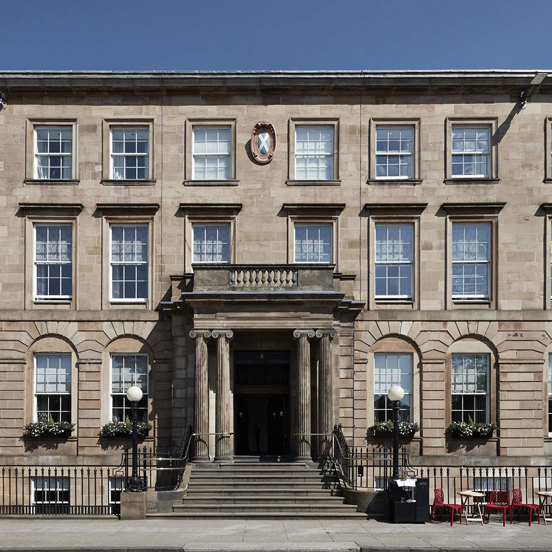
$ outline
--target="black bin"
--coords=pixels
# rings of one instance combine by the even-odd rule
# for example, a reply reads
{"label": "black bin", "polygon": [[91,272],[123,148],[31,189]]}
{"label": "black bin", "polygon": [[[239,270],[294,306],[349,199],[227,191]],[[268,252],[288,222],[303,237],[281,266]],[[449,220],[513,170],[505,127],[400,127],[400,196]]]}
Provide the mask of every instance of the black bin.
{"label": "black bin", "polygon": [[410,486],[404,486],[402,481],[393,479],[390,480],[388,489],[391,521],[395,523],[424,523],[428,521],[429,517],[429,478],[418,478],[413,480],[414,484]]}

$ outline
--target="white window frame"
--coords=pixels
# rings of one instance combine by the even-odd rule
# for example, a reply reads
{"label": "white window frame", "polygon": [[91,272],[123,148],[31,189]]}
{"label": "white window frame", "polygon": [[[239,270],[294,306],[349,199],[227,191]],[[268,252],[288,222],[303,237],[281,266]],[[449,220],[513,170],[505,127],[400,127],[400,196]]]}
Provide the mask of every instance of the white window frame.
{"label": "white window frame", "polygon": [[[62,395],[69,396],[69,400],[70,404],[69,409],[69,422],[72,422],[73,417],[72,406],[72,357],[70,353],[35,353],[33,356],[33,419],[36,423],[38,420],[38,395]],[[52,393],[37,393],[37,357],[40,356],[49,357],[53,356],[60,357],[62,356],[69,357],[69,361],[68,386],[70,390],[69,392],[59,393],[60,392]]]}
{"label": "white window frame", "polygon": [[[233,146],[232,129],[232,125],[226,125],[222,124],[218,125],[208,125],[194,124],[191,129],[192,141],[192,180],[205,181],[226,181],[232,179],[232,167],[233,159],[232,150]],[[228,132],[228,141],[230,150],[228,154],[212,153],[204,153],[200,154],[195,152],[196,138],[196,130],[224,130]],[[218,178],[213,179],[209,178],[196,178],[196,157],[209,158],[207,157],[222,158],[227,158],[228,162],[227,173],[224,178]]]}
{"label": "white window frame", "polygon": [[[109,292],[110,302],[115,303],[147,303],[150,293],[150,269],[149,265],[150,253],[150,237],[149,224],[145,223],[138,223],[134,224],[130,222],[122,223],[114,222],[109,224]],[[122,227],[146,228],[147,232],[147,236],[146,253],[147,257],[146,261],[135,262],[113,262],[112,251],[113,240],[112,231],[115,226]],[[113,298],[113,271],[112,267],[115,265],[132,265],[136,266],[141,265],[146,265],[147,283],[146,289],[147,291],[145,298],[136,297],[134,298]]]}
{"label": "white window frame", "polygon": [[[334,264],[334,225],[330,222],[295,222],[293,232],[293,258],[295,264],[312,264],[329,265]],[[330,249],[331,256],[329,261],[297,261],[296,257],[297,253],[296,248],[297,244],[296,231],[298,226],[315,227],[315,226],[319,227],[319,232],[321,227],[330,227],[330,234],[331,238]],[[320,259],[320,251],[318,256]]]}
{"label": "white window frame", "polygon": [[[33,222],[33,296],[35,301],[54,301],[58,300],[63,301],[67,301],[72,299],[73,282],[73,225],[68,223]],[[71,239],[70,250],[71,260],[69,261],[50,262],[37,260],[37,227],[43,227],[70,227],[71,231]],[[71,266],[71,294],[67,295],[38,295],[38,281],[37,266],[40,265],[55,265],[54,264]],[[62,276],[60,276],[60,292],[61,290],[61,284]]]}
{"label": "white window frame", "polygon": [[[148,125],[135,125],[131,126],[127,125],[118,125],[114,124],[109,126],[109,134],[110,152],[109,161],[110,165],[109,172],[109,177],[111,180],[122,181],[128,180],[133,181],[146,181],[150,179],[151,171],[151,127]],[[128,132],[137,131],[139,130],[146,130],[148,135],[147,148],[147,152],[137,152],[133,153],[119,152],[115,153],[113,149],[113,131],[119,131]],[[114,163],[114,157],[120,157],[124,158],[129,157],[143,157],[147,159],[147,165],[145,168],[145,178],[139,178],[137,173],[135,178],[126,178],[126,165],[124,169],[124,178],[118,178],[115,176]],[[122,142],[125,143],[126,139]]]}
{"label": "white window frame", "polygon": [[[113,388],[113,356],[132,357],[141,357],[146,359],[146,388],[145,390],[141,388],[146,405],[146,420],[148,419],[149,413],[149,389],[150,385],[149,362],[149,355],[144,353],[125,353],[115,352],[110,354],[109,359],[109,420],[114,420],[113,411],[114,407],[113,402],[113,396],[115,395],[123,397],[123,405],[126,405],[126,391],[114,393]],[[136,385],[136,371],[134,371],[132,379],[133,379],[132,385]],[[123,413],[126,413],[127,409],[123,406]],[[130,406],[128,410],[130,411]]]}
{"label": "white window frame", "polygon": [[[387,394],[388,389],[386,389],[384,394],[378,391],[378,382],[376,376],[376,357],[381,356],[386,357],[386,374],[390,370],[387,366],[387,357],[395,356],[398,357],[404,357],[408,356],[410,360],[410,391],[405,390],[405,396],[409,396],[409,422],[412,422],[413,416],[413,408],[414,372],[414,358],[412,353],[396,352],[378,352],[374,354],[374,380],[372,409],[374,417],[374,422],[376,422],[376,410],[380,411],[383,409],[376,409],[375,404],[375,399],[376,395],[384,395],[385,399],[385,409],[386,421],[389,421],[388,413],[392,413],[392,407],[389,406],[389,401]],[[401,384],[401,381],[393,383],[389,383],[389,387],[395,384]],[[400,410],[405,411],[405,408]]]}
{"label": "white window frame", "polygon": [[[230,264],[232,259],[232,226],[230,222],[192,222],[191,226],[192,244],[192,264]],[[229,238],[228,249],[228,260],[218,261],[211,261],[195,260],[195,231],[196,227],[208,227],[206,226],[217,227],[217,245],[218,243],[218,228],[223,227],[228,227]]]}
{"label": "white window frame", "polygon": [[[451,231],[451,242],[452,246],[451,257],[451,288],[453,301],[468,301],[472,300],[479,301],[489,301],[491,297],[492,267],[493,245],[493,227],[492,222],[476,221],[471,222],[467,221],[453,221]],[[481,226],[485,225],[489,228],[488,260],[454,260],[454,229],[455,225],[464,225]],[[487,265],[487,285],[485,294],[454,294],[454,265]],[[484,242],[475,241],[476,244]]]}
{"label": "white window frame", "polygon": [[[492,161],[492,146],[491,142],[492,134],[492,126],[484,124],[467,124],[453,123],[451,127],[451,179],[487,179],[492,177],[493,172]],[[476,131],[485,130],[488,134],[487,142],[488,144],[488,152],[465,151],[454,151],[454,131],[460,129],[464,130],[468,129],[472,129]],[[465,174],[464,172],[461,174],[454,174],[453,168],[454,164],[454,158],[456,155],[461,156],[463,160],[466,155],[474,155],[474,164],[477,164],[477,158],[486,158],[486,162],[487,174]],[[465,165],[464,161],[462,161],[463,168]]]}
{"label": "white window frame", "polygon": [[[375,266],[374,275],[374,290],[377,290],[377,266],[386,266],[390,265],[405,266],[411,266],[410,293],[406,295],[380,295],[374,294],[376,300],[404,300],[409,301],[413,300],[415,260],[415,227],[413,222],[375,222],[374,241],[374,262]],[[410,261],[377,261],[377,230],[378,226],[400,226],[409,226],[411,230],[411,241],[412,257]],[[387,276],[385,281],[389,281],[389,276]],[[390,244],[389,239],[386,243]]]}
{"label": "white window frame", "polygon": [[[416,130],[415,125],[402,125],[380,124],[376,124],[375,135],[375,179],[383,181],[388,180],[414,180],[416,171],[415,162],[415,148]],[[378,145],[379,141],[377,137],[379,130],[387,130],[385,131],[396,130],[400,131],[407,130],[411,132],[411,140],[412,147],[410,152],[394,151],[378,151]],[[399,157],[399,173],[400,171],[400,162],[401,158],[410,158],[411,175],[385,176],[378,176],[377,168],[380,166],[377,161],[377,156],[387,156],[385,157],[395,156]],[[385,165],[388,173],[389,164],[388,160]],[[402,139],[398,141],[402,144]],[[388,137],[387,142],[390,141]]]}
{"label": "white window frame", "polygon": [[[75,170],[74,165],[75,143],[74,136],[74,125],[52,125],[48,124],[40,125],[35,124],[33,128],[33,177],[38,180],[50,180],[57,181],[70,180],[74,179],[74,174]],[[38,152],[38,130],[46,130],[50,131],[63,130],[70,130],[71,134],[71,152]],[[71,173],[68,178],[63,176],[63,160],[61,163],[60,174],[59,178],[52,177],[50,173],[50,162],[48,162],[48,177],[44,178],[39,176],[38,167],[38,157],[69,157],[70,161],[70,169]],[[50,144],[50,140],[48,140],[48,144]]]}
{"label": "white window frame", "polygon": [[[294,179],[299,182],[304,181],[330,181],[335,179],[336,169],[335,162],[336,164],[336,126],[332,124],[310,124],[296,123],[294,127]],[[297,151],[297,146],[298,142],[297,135],[298,131],[304,129],[330,130],[332,134],[332,149],[331,153],[317,153],[299,154]],[[297,174],[297,157],[329,158],[331,162],[331,168],[329,178],[309,178],[308,176],[305,178],[299,178]]]}
{"label": "white window frame", "polygon": [[[31,506],[44,505],[56,505],[65,506],[69,509],[71,505],[71,477],[63,475],[33,475],[31,478]],[[48,490],[45,492],[51,492],[50,483],[54,482],[55,487],[53,490],[56,494],[56,501],[36,501],[36,493],[38,492],[37,485],[38,479],[48,483]],[[59,501],[59,492],[68,492],[68,501]],[[67,481],[67,486],[60,489],[58,483],[60,480],[62,484]]]}
{"label": "white window frame", "polygon": [[[464,413],[468,411],[464,407],[463,401],[461,411],[452,409],[452,395],[471,396],[485,396],[486,405],[485,414],[485,423],[489,423],[490,419],[490,389],[491,367],[491,356],[487,353],[471,353],[467,352],[465,353],[452,353],[451,358],[451,376],[450,374],[451,382],[451,408],[450,406],[451,418],[453,412],[461,412],[463,422]],[[453,386],[454,384],[453,379],[454,357],[457,356],[462,356],[464,357],[471,356],[475,357],[480,356],[485,356],[487,360],[486,393],[478,392],[473,393],[461,392],[462,393],[453,392]],[[473,422],[477,422],[474,418]],[[477,370],[477,363],[476,368]],[[465,377],[464,382],[465,384]]]}
{"label": "white window frame", "polygon": [[[126,483],[124,475],[113,475],[109,476],[108,495],[108,504],[113,515],[115,513],[120,514],[120,496],[118,501],[112,499],[112,493],[115,492],[123,493],[126,489]],[[114,512],[115,507],[119,512]]]}

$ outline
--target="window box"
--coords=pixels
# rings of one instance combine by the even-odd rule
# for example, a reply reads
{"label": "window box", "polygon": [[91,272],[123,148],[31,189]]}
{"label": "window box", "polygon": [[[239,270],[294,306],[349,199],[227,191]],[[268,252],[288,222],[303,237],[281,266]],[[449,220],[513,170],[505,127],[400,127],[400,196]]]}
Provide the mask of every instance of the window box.
{"label": "window box", "polygon": [[25,433],[23,438],[30,439],[49,437],[64,439],[70,437],[74,428],[74,424],[67,422],[55,422],[52,421],[48,422],[33,422],[24,426]]}
{"label": "window box", "polygon": [[[379,422],[368,428],[369,435],[375,438],[392,438],[394,431],[394,421],[388,421],[386,422]],[[411,439],[419,430],[419,426],[416,422],[399,421],[399,437],[403,439]]]}
{"label": "window box", "polygon": [[[132,423],[119,421],[121,422],[109,422],[104,425],[101,430],[100,435],[103,438],[123,438],[132,436]],[[152,424],[141,422],[137,423],[137,432],[140,439],[146,438],[152,428]]]}
{"label": "window box", "polygon": [[487,439],[492,437],[494,431],[498,429],[497,425],[493,423],[479,423],[457,422],[453,422],[447,427],[446,432],[447,435],[455,438],[464,438]]}

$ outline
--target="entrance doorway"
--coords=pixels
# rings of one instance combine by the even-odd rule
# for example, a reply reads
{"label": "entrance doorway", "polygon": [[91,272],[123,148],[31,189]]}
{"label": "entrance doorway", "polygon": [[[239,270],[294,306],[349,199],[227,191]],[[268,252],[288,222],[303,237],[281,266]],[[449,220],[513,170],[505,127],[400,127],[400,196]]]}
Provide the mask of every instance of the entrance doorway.
{"label": "entrance doorway", "polygon": [[234,351],[235,387],[235,454],[240,455],[289,455],[289,416],[288,412],[289,382],[289,351]]}

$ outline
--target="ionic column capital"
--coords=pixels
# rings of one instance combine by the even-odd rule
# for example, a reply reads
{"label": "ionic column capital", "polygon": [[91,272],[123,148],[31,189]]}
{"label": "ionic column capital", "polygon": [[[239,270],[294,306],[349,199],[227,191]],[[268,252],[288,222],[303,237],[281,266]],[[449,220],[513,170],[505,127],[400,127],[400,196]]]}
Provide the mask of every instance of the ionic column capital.
{"label": "ionic column capital", "polygon": [[312,329],[297,329],[293,331],[293,336],[295,339],[299,339],[302,337],[306,337],[307,339],[311,339],[315,337],[315,331]]}
{"label": "ionic column capital", "polygon": [[324,337],[328,337],[331,341],[335,338],[337,334],[336,330],[332,329],[333,328],[330,328],[326,329],[320,329],[316,330],[315,334],[316,338],[322,339]]}
{"label": "ionic column capital", "polygon": [[199,337],[206,339],[210,338],[212,333],[210,330],[192,329],[189,333],[190,338],[195,339]]}
{"label": "ionic column capital", "polygon": [[232,339],[234,335],[234,331],[227,329],[216,329],[211,331],[211,335],[214,339],[225,338],[228,340]]}

